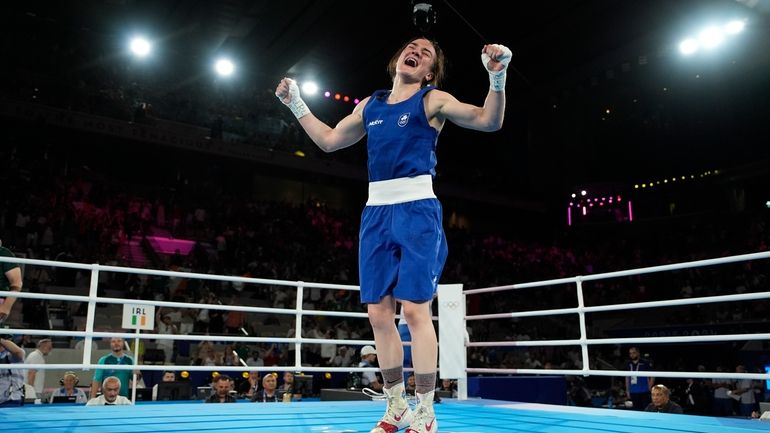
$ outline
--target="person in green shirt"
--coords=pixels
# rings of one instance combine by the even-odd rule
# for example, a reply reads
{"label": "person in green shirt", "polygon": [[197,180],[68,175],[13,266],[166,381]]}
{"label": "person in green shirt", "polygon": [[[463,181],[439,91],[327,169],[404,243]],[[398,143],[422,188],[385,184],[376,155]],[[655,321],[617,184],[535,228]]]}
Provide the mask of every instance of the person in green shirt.
{"label": "person in green shirt", "polygon": [[[99,369],[95,371],[92,383],[90,397],[94,398],[97,394],[104,378],[111,376],[117,377],[121,383],[127,385],[120,388],[120,396],[128,397],[131,388],[130,384],[132,379],[133,371],[129,369]],[[125,342],[123,338],[117,337],[112,337],[110,343],[111,353],[103,356],[98,360],[97,364],[104,365],[134,365],[134,360],[124,352]]]}
{"label": "person in green shirt", "polygon": [[[20,265],[16,263],[0,262],[0,270],[3,270],[0,274],[0,291],[21,291],[22,287],[22,278]],[[0,325],[9,317],[13,305],[16,301],[15,297],[0,298]],[[2,246],[2,242],[0,240],[0,256],[5,257],[15,257],[12,251]]]}

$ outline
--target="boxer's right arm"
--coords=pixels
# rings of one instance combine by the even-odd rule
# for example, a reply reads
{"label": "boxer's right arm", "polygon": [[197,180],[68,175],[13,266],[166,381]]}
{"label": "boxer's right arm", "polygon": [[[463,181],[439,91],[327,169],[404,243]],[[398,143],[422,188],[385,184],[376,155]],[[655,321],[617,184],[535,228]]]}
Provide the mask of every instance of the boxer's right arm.
{"label": "boxer's right arm", "polygon": [[333,128],[321,121],[309,110],[299,94],[299,89],[294,80],[286,78],[279,83],[275,93],[281,102],[288,106],[308,135],[319,148],[326,152],[330,152],[350,146],[362,139],[366,133],[364,127],[362,114],[368,98],[364,100],[356,106],[351,114],[345,117]]}

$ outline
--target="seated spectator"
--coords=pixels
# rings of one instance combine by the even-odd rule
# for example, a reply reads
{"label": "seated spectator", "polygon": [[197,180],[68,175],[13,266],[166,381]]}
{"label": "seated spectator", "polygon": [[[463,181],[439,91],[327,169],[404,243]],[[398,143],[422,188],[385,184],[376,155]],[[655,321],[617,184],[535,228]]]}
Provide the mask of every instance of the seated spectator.
{"label": "seated spectator", "polygon": [[263,377],[262,383],[263,389],[254,394],[252,398],[252,402],[277,402],[281,401],[280,393],[277,389],[277,382],[276,375],[272,374],[268,374]]}
{"label": "seated spectator", "polygon": [[232,381],[230,377],[226,375],[220,375],[216,377],[214,384],[214,393],[209,398],[205,400],[205,403],[236,403],[236,398],[229,394],[232,389]]}
{"label": "seated spectator", "polygon": [[[5,368],[0,370],[0,389],[4,390],[0,395],[0,407],[9,406],[22,406],[24,399],[24,379],[23,370],[18,368]],[[24,362],[25,354],[24,350],[15,344],[13,341],[2,336],[0,339],[0,363],[5,364],[20,364]]]}
{"label": "seated spectator", "polygon": [[416,386],[414,373],[410,373],[407,379],[405,388],[405,392],[409,395],[415,395]]}
{"label": "seated spectator", "polygon": [[294,373],[289,371],[285,371],[283,375],[283,383],[279,389],[280,393],[285,394],[290,394],[293,400],[302,400],[302,393],[294,393],[294,377],[295,379]]}
{"label": "seated spectator", "polygon": [[247,379],[241,381],[238,387],[238,393],[242,398],[246,398],[253,401],[254,396],[258,392],[260,379],[260,375],[259,371],[249,371]]}
{"label": "seated spectator", "polygon": [[[175,371],[164,371],[161,381],[164,382],[174,382],[176,379],[176,375]],[[152,400],[155,401],[157,400],[158,386],[158,384],[155,384],[152,389]]]}
{"label": "seated spectator", "polygon": [[53,391],[50,398],[50,402],[53,402],[55,397],[75,397],[75,403],[82,404],[88,402],[88,398],[84,391],[76,386],[79,382],[78,376],[72,371],[66,371],[59,382],[61,387]]}
{"label": "seated spectator", "polygon": [[119,394],[121,389],[121,382],[119,378],[115,376],[109,376],[102,381],[102,394],[98,397],[91,398],[86,404],[86,406],[107,405],[131,405],[132,403],[129,399]]}
{"label": "seated spectator", "polygon": [[651,395],[652,402],[645,409],[646,412],[656,412],[669,413],[682,414],[683,410],[681,406],[674,402],[670,401],[670,392],[668,388],[661,384],[652,386]]}
{"label": "seated spectator", "polygon": [[258,350],[254,350],[256,351],[252,351],[250,356],[246,359],[246,364],[249,366],[264,366],[264,361],[261,359],[260,354]]}
{"label": "seated spectator", "polygon": [[441,384],[438,391],[443,391],[449,393],[451,398],[457,398],[457,383],[453,379],[441,379]]}

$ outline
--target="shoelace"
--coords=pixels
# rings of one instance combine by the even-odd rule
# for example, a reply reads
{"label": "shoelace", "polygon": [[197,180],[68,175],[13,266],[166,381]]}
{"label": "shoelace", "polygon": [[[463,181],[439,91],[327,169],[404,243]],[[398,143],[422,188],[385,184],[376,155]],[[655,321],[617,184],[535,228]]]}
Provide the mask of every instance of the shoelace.
{"label": "shoelace", "polygon": [[414,420],[419,420],[424,423],[427,418],[433,418],[434,416],[433,414],[428,411],[428,409],[421,405],[418,405],[418,406],[414,412]]}
{"label": "shoelace", "polygon": [[366,387],[362,389],[362,393],[373,400],[385,400],[388,398],[385,393],[380,393],[370,388]]}
{"label": "shoelace", "polygon": [[[373,401],[386,400],[389,398],[385,393],[381,393],[374,390],[366,387],[361,390],[363,394],[372,399]],[[419,402],[416,396],[412,396],[407,394],[406,397],[407,403],[414,406]]]}

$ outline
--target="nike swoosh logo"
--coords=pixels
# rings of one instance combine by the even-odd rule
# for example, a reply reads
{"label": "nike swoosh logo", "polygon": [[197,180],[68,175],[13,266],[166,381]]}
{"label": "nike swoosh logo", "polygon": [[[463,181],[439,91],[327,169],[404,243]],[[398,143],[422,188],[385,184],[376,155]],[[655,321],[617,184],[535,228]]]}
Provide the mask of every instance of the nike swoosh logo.
{"label": "nike swoosh logo", "polygon": [[435,420],[435,418],[433,418],[430,423],[429,423],[425,425],[426,429],[427,432],[431,431]]}
{"label": "nike swoosh logo", "polygon": [[401,421],[403,416],[406,412],[409,409],[407,408],[399,415],[394,416],[395,421],[399,422],[400,421]]}

